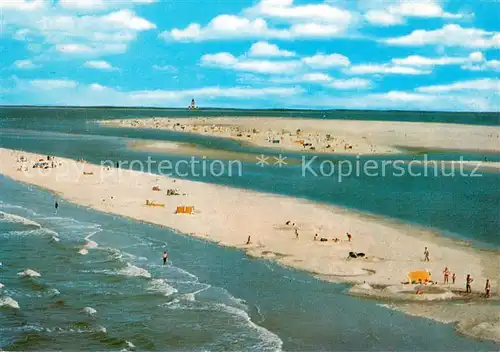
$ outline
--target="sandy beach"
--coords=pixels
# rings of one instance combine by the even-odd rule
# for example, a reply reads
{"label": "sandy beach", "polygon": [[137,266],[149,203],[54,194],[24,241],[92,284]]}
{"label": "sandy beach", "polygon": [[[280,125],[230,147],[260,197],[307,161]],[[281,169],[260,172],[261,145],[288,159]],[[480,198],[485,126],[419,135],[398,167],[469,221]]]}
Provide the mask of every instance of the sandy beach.
{"label": "sandy beach", "polygon": [[110,120],[100,121],[101,125],[119,127],[157,129],[200,134],[233,139],[253,146],[273,148],[289,151],[301,151],[321,153],[367,155],[374,154],[395,154],[404,152],[404,148],[455,150],[496,154],[500,154],[500,128],[492,126],[479,126],[455,124],[377,121],[335,120],[284,118],[225,117],[211,118],[196,117],[198,118],[149,118]]}
{"label": "sandy beach", "polygon": [[[48,161],[48,165],[54,162],[54,168],[41,169],[32,167],[37,161],[46,160],[46,156],[0,148],[2,161],[0,172],[12,179],[49,189],[65,200],[103,211],[171,228],[181,233],[245,250],[249,256],[274,260],[284,265],[309,272],[323,279],[356,284],[351,293],[385,300],[424,301],[486,301],[481,297],[487,277],[491,280],[493,295],[488,302],[498,300],[500,254],[496,251],[480,250],[442,236],[427,229],[410,226],[371,215],[364,215],[341,208],[294,198],[256,192],[102,166],[60,158]],[[438,284],[422,286],[402,283],[408,281],[408,271],[427,270]],[[472,289],[478,296],[466,298],[459,294],[465,286],[464,279],[468,273],[474,278]],[[442,285],[444,267],[457,274],[456,285]],[[194,207],[194,214],[175,214],[178,206]],[[498,322],[488,318],[486,324],[490,340],[492,335],[490,327],[498,326]],[[430,262],[423,262],[425,246],[429,248]],[[349,252],[364,253],[363,258],[349,258]],[[500,307],[492,305],[490,312],[500,312]],[[93,249],[89,247],[81,250],[80,255]],[[352,241],[348,241],[346,233],[352,234]],[[461,321],[459,311],[455,321]],[[500,341],[499,330],[495,338]],[[318,233],[318,240],[313,239]],[[475,336],[482,336],[479,331]]]}

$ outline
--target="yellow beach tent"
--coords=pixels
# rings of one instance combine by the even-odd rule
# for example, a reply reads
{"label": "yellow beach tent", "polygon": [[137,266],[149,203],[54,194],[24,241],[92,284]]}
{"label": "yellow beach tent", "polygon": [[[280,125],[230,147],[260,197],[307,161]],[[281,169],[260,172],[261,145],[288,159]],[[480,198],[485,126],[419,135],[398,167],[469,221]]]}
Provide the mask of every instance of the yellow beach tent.
{"label": "yellow beach tent", "polygon": [[428,271],[424,270],[415,270],[417,271],[412,271],[408,273],[408,277],[410,282],[413,283],[418,283],[419,281],[423,282],[430,281],[431,279],[431,275]]}

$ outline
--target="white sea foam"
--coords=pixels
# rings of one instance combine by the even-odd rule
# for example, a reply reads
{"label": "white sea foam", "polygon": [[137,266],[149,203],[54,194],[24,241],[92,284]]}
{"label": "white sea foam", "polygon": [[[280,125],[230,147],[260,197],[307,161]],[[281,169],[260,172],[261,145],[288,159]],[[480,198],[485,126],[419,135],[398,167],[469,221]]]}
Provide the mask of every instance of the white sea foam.
{"label": "white sea foam", "polygon": [[169,296],[173,294],[178,292],[179,291],[175,288],[169,285],[165,279],[153,279],[149,285],[148,290],[149,291],[161,292],[164,296]]}
{"label": "white sea foam", "polygon": [[5,307],[3,306],[10,307],[16,309],[20,309],[20,307],[17,301],[16,301],[10,297],[6,296],[8,297],[0,297],[0,307]]}
{"label": "white sea foam", "polygon": [[135,345],[129,341],[125,341],[126,344],[128,348],[135,348]]}
{"label": "white sea foam", "polygon": [[40,228],[41,226],[40,224],[36,222],[18,215],[8,213],[0,211],[0,221],[5,221],[13,223],[18,223],[35,227]]}
{"label": "white sea foam", "polygon": [[121,275],[135,277],[140,277],[151,278],[152,276],[150,272],[145,269],[141,268],[140,268],[129,263],[127,263],[127,267],[124,268],[118,271],[117,273]]}
{"label": "white sea foam", "polygon": [[0,285],[0,289],[4,287],[4,286],[1,282]]}
{"label": "white sea foam", "polygon": [[88,248],[87,250],[84,246],[84,248],[80,249],[78,253],[82,255],[87,255],[88,253]]}
{"label": "white sea foam", "polygon": [[19,276],[24,277],[40,277],[41,275],[41,274],[31,269],[26,269],[23,271],[18,273]]}
{"label": "white sea foam", "polygon": [[92,316],[96,314],[97,312],[98,311],[91,307],[86,307],[84,308],[83,308],[82,312],[88,315]]}
{"label": "white sea foam", "polygon": [[261,343],[259,345],[255,346],[257,350],[266,350],[281,351],[282,349],[283,341],[279,337],[279,336],[261,326],[254,323],[251,319],[247,312],[241,309],[230,306],[223,304],[215,304],[215,306],[220,308],[221,310],[238,317],[243,323],[256,331],[261,339]]}

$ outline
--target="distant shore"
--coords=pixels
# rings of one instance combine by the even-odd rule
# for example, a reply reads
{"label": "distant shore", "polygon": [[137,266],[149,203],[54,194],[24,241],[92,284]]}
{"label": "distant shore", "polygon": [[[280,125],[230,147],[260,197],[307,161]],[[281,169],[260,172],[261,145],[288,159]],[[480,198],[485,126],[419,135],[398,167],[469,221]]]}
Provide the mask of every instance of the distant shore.
{"label": "distant shore", "polygon": [[[351,293],[385,300],[412,301],[425,305],[424,301],[462,301],[453,291],[463,290],[465,274],[471,274],[474,279],[473,288],[474,292],[483,292],[486,278],[491,279],[493,296],[488,302],[498,300],[498,269],[500,265],[499,251],[478,250],[423,228],[410,226],[376,216],[368,216],[337,207],[294,198],[245,190],[97,165],[61,158],[47,162],[47,170],[32,167],[47,156],[0,148],[1,161],[0,172],[13,179],[49,189],[69,201],[103,211],[171,228],[182,233],[244,250],[249,256],[274,260],[284,265],[309,272],[323,279],[356,284]],[[426,270],[432,273],[431,279],[440,283],[425,285],[422,294],[416,294],[420,289],[418,284],[402,284],[408,280],[408,273],[414,270]],[[443,267],[447,267],[458,276],[455,284],[441,285]],[[179,206],[192,207],[193,214],[175,214]],[[429,247],[431,262],[423,262],[424,247]],[[483,318],[480,323],[495,327],[498,322]],[[500,307],[491,305],[490,310],[493,314],[500,312]],[[358,258],[350,258],[350,252],[365,254]],[[461,317],[463,311],[458,311],[454,321],[469,317]],[[483,302],[479,295],[470,297],[475,302]],[[352,234],[352,241],[348,240],[346,233]],[[440,320],[431,314],[424,315]],[[484,337],[480,332],[474,336]]]}
{"label": "distant shore", "polygon": [[500,154],[500,146],[498,142],[500,135],[500,127],[434,123],[342,120],[330,120],[287,118],[220,117],[212,118],[198,117],[196,118],[151,118],[108,120],[100,121],[100,125],[117,127],[159,129],[228,138],[257,146],[296,152],[309,152],[333,154],[374,155],[408,153],[398,147],[449,149],[473,152],[483,152]]}

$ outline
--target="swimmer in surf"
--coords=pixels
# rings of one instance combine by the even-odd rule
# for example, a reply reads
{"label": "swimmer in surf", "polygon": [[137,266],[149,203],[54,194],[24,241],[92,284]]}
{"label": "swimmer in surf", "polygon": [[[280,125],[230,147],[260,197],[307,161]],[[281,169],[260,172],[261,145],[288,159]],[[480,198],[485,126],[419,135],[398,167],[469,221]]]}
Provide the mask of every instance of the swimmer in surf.
{"label": "swimmer in surf", "polygon": [[167,261],[168,257],[167,252],[164,251],[162,255],[163,261],[163,265],[165,265]]}

